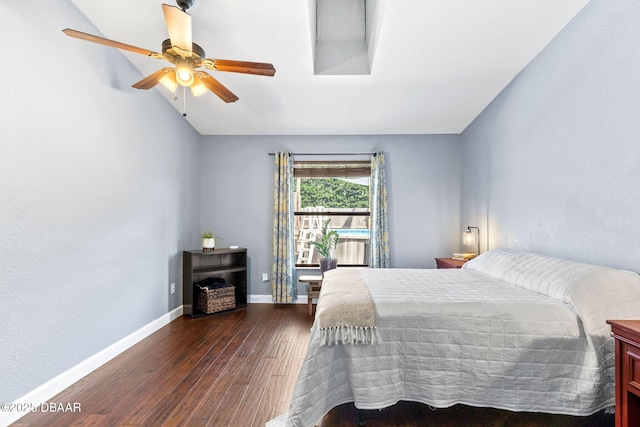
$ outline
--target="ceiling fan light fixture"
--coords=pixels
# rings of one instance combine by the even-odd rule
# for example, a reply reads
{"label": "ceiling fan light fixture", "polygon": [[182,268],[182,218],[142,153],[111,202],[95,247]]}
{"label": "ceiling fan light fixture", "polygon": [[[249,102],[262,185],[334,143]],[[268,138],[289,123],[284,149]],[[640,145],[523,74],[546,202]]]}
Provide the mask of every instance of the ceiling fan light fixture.
{"label": "ceiling fan light fixture", "polygon": [[160,83],[172,92],[175,92],[177,88],[178,84],[174,70],[170,70],[165,73],[165,75],[160,79]]}
{"label": "ceiling fan light fixture", "polygon": [[207,92],[208,88],[204,85],[199,77],[195,77],[193,84],[190,87],[191,90],[194,96],[198,96],[203,94]]}
{"label": "ceiling fan light fixture", "polygon": [[176,63],[175,72],[176,79],[179,84],[183,86],[189,87],[194,83],[195,79],[194,75],[195,73],[193,67],[191,63],[187,61],[180,61]]}

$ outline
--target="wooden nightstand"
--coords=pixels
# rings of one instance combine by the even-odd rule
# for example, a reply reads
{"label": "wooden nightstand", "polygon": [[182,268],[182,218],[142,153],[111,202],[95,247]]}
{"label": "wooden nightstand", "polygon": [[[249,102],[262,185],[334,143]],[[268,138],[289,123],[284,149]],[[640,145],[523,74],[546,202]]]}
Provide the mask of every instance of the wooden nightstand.
{"label": "wooden nightstand", "polygon": [[322,284],[323,276],[304,275],[299,277],[298,281],[305,283],[309,283],[308,296],[308,314],[313,316],[313,299],[318,299]]}
{"label": "wooden nightstand", "polygon": [[616,406],[615,411],[616,427],[635,427],[640,426],[640,320],[608,320],[607,323],[611,325],[612,335],[615,339],[615,374]]}
{"label": "wooden nightstand", "polygon": [[435,258],[437,268],[439,269],[456,268],[460,268],[468,261],[464,260],[458,260],[451,258]]}

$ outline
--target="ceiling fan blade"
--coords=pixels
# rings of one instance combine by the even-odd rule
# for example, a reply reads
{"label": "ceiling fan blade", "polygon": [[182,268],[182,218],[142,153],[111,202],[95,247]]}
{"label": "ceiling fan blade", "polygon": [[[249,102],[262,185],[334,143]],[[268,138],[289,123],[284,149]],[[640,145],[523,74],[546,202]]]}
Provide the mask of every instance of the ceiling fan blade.
{"label": "ceiling fan blade", "polygon": [[174,51],[184,58],[192,56],[192,32],[191,19],[190,15],[183,11],[178,7],[162,4],[162,7],[169,36]]}
{"label": "ceiling fan blade", "polygon": [[148,56],[158,57],[162,58],[162,55],[152,51],[134,46],[126,44],[90,34],[67,28],[62,31],[67,35],[71,37],[112,47]]}
{"label": "ceiling fan blade", "polygon": [[243,61],[228,60],[212,59],[214,68],[219,71],[253,74],[268,76],[273,76],[276,71],[273,65],[268,63],[249,62]]}
{"label": "ceiling fan blade", "polygon": [[208,73],[200,71],[201,72],[196,73],[196,78],[200,80],[206,87],[208,89],[222,99],[223,101],[228,103],[237,101],[239,98],[219,82],[210,75]]}
{"label": "ceiling fan blade", "polygon": [[144,78],[131,86],[135,88],[147,90],[157,85],[161,80],[171,69],[169,68],[163,68]]}

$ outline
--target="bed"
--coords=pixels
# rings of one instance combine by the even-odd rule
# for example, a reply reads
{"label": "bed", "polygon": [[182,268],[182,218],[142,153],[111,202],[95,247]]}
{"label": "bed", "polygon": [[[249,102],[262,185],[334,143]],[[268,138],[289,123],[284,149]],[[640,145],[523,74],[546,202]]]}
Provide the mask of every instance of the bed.
{"label": "bed", "polygon": [[[311,427],[333,408],[352,401],[358,409],[382,409],[403,400],[419,402],[438,408],[461,404],[518,411],[528,411],[576,415],[589,415],[615,405],[613,342],[606,319],[640,318],[640,275],[631,272],[508,250],[492,250],[468,262],[459,270],[391,269],[337,269],[326,273],[308,348],[296,385],[288,413],[267,423],[268,427],[286,426]],[[335,325],[323,324],[322,312],[348,313],[341,321],[345,329],[337,334]],[[373,316],[363,320],[373,305]],[[359,311],[356,319],[348,316]]]}

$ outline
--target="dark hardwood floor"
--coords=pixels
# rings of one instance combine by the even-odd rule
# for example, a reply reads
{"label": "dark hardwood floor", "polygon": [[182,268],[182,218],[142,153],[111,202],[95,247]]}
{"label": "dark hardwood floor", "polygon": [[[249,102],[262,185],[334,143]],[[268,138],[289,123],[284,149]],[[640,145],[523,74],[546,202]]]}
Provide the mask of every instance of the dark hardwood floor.
{"label": "dark hardwood floor", "polygon": [[[58,426],[263,426],[265,422],[287,411],[294,384],[305,354],[312,320],[305,305],[250,304],[248,308],[197,319],[182,317],[172,322],[54,397],[49,402],[81,404],[81,412],[34,412],[14,423],[13,427]],[[613,426],[613,416],[598,414],[588,417],[572,417],[522,413],[459,406],[433,411],[424,405],[403,402],[381,411],[364,411],[367,427],[410,426],[509,426],[523,427],[552,426],[590,427]],[[350,404],[333,409],[320,423],[320,427],[355,426],[358,414],[354,406]]]}

